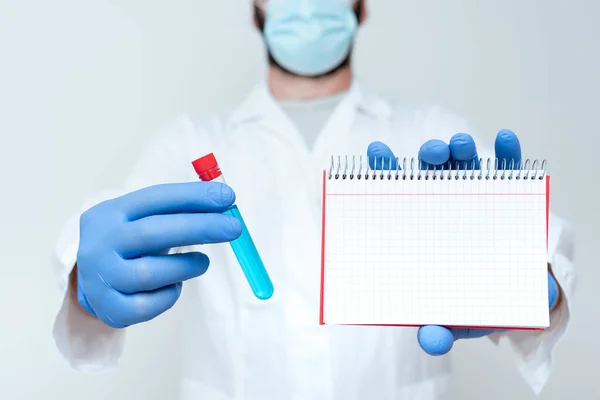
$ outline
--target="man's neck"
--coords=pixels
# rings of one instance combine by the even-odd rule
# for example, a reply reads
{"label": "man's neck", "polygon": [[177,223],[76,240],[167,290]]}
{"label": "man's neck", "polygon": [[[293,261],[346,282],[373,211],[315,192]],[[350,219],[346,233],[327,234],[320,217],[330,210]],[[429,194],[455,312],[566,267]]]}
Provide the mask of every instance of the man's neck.
{"label": "man's neck", "polygon": [[343,68],[330,75],[315,78],[294,76],[276,67],[270,66],[268,73],[268,83],[271,94],[278,100],[299,100],[312,99],[330,96],[349,89],[352,82],[352,72],[350,67]]}

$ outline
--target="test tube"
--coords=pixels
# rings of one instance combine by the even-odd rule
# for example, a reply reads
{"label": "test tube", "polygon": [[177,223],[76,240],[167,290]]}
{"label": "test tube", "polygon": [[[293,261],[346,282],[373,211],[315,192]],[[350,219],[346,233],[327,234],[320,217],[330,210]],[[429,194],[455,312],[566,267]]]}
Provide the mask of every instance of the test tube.
{"label": "test tube", "polygon": [[[235,217],[240,221],[242,228],[242,233],[236,240],[229,242],[254,295],[261,300],[268,300],[272,295],[274,290],[273,285],[240,212],[238,206],[234,204],[224,213]],[[192,162],[192,164],[197,174],[202,181],[212,181],[226,183],[223,175],[213,153],[211,153]]]}

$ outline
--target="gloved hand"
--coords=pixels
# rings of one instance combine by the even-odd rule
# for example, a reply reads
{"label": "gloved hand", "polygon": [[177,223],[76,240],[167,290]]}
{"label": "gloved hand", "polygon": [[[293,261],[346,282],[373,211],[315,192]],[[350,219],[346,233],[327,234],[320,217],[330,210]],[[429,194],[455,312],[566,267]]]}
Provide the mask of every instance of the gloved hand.
{"label": "gloved hand", "polygon": [[166,184],[145,188],[99,204],[84,212],[80,219],[80,242],[77,257],[77,298],[82,307],[110,327],[121,328],[153,319],[172,307],[180,296],[183,281],[202,275],[209,267],[209,258],[202,253],[196,252],[167,255],[168,250],[175,247],[232,241],[241,235],[241,223],[235,218],[221,213],[234,203],[235,197],[233,190],[224,184],[215,182],[195,182],[178,184]]}
{"label": "gloved hand", "polygon": [[[472,168],[473,163],[476,169],[480,168],[476,146],[472,137],[468,134],[460,133],[453,136],[448,144],[441,140],[429,140],[421,146],[418,156],[421,164],[421,169],[448,169],[451,164],[453,169]],[[483,329],[457,328],[447,328],[440,326],[429,325],[421,327],[418,331],[418,341],[422,349],[430,355],[443,355],[449,352],[455,340],[464,339],[479,338],[491,334],[495,330]],[[507,169],[520,167],[521,153],[521,147],[518,138],[512,131],[502,130],[497,135],[495,142],[495,156],[499,162],[499,169],[503,168]],[[386,145],[380,142],[374,142],[369,147],[367,152],[371,169],[381,170],[383,157],[383,169],[396,168],[396,159],[391,149]],[[548,272],[549,294],[549,303],[552,310],[558,298],[559,288],[553,276]]]}

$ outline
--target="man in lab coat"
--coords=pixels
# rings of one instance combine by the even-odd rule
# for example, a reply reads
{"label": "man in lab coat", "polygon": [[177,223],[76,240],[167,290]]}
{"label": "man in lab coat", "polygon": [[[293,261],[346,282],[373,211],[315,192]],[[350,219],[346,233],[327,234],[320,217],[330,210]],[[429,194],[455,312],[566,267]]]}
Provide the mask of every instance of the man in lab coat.
{"label": "man in lab coat", "polygon": [[[550,374],[553,349],[567,328],[573,285],[573,236],[567,224],[552,214],[550,219],[548,261],[552,327],[541,332],[502,332],[455,330],[434,326],[411,329],[318,326],[320,270],[320,175],[333,154],[360,154],[395,159],[391,148],[407,157],[417,155],[432,167],[452,161],[469,161],[478,157],[521,158],[521,149],[516,135],[508,130],[498,133],[494,153],[479,147],[464,120],[437,107],[411,109],[397,106],[364,89],[354,78],[349,57],[357,28],[366,18],[365,1],[317,0],[256,0],[255,21],[265,40],[270,62],[267,81],[259,83],[240,105],[223,117],[200,121],[184,115],[149,140],[125,182],[87,202],[66,225],[57,247],[58,271],[65,298],[54,325],[54,337],[59,351],[76,370],[103,371],[118,365],[128,326],[148,321],[169,310],[178,300],[184,283],[196,298],[197,308],[188,317],[190,335],[182,391],[184,399],[345,399],[436,399],[443,393],[450,373],[448,357],[435,357],[449,352],[454,340],[484,337],[509,340],[520,372],[536,393],[540,391]],[[227,243],[240,235],[240,221],[221,213],[237,200],[273,281],[276,293],[267,301],[258,300],[252,293]],[[228,183],[200,182],[189,162],[209,152],[215,152]]]}

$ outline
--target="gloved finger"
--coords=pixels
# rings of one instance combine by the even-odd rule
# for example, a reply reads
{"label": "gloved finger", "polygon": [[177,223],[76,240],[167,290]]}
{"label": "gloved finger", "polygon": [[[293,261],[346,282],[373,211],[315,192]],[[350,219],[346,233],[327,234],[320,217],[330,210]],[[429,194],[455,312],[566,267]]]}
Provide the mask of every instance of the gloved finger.
{"label": "gloved finger", "polygon": [[519,140],[516,134],[508,129],[504,129],[498,133],[495,142],[495,155],[498,162],[498,169],[519,169],[521,166],[521,148]]}
{"label": "gloved finger", "polygon": [[556,300],[557,302],[559,292],[558,285],[555,279],[549,271],[548,274],[548,287],[549,291],[548,292],[550,309],[551,309],[555,306]]}
{"label": "gloved finger", "polygon": [[420,346],[427,354],[435,356],[443,355],[449,352],[453,346],[454,341],[454,337],[451,331],[444,327],[435,325],[426,325],[418,329],[418,341]]}
{"label": "gloved finger", "polygon": [[125,328],[129,326],[151,320],[173,307],[179,298],[182,290],[182,282],[163,287],[157,290],[132,294],[125,294],[112,290],[103,296],[103,309],[97,313],[99,319],[107,325],[114,328]]}
{"label": "gloved finger", "polygon": [[124,224],[117,234],[115,250],[124,258],[133,258],[170,248],[185,246],[227,242],[235,240],[240,236],[242,228],[239,220],[231,216],[222,214],[187,214],[157,215],[148,217],[129,223]]}
{"label": "gloved finger", "polygon": [[114,268],[113,273],[108,277],[104,277],[106,283],[114,289],[122,293],[131,294],[139,292],[155,290],[159,288],[188,280],[202,275],[207,271],[209,264],[209,259],[205,254],[198,252],[185,253],[159,256],[149,256],[141,257],[130,260],[121,260]]}
{"label": "gloved finger", "polygon": [[448,162],[450,159],[450,148],[446,143],[440,140],[434,139],[426,142],[422,145],[419,151],[418,156],[422,171],[428,169],[430,170],[438,169],[448,169]]}
{"label": "gloved finger", "polygon": [[190,182],[188,183],[162,184],[141,189],[125,195],[112,201],[118,201],[120,209],[124,210],[126,218],[131,221],[154,215],[164,214],[218,212],[223,212],[235,202],[235,192],[228,186],[219,182]]}
{"label": "gloved finger", "polygon": [[396,157],[390,148],[385,144],[381,142],[377,141],[372,143],[368,147],[367,151],[367,155],[369,162],[369,168],[373,170],[397,170],[397,161]]}
{"label": "gloved finger", "polygon": [[488,329],[458,328],[451,328],[450,330],[454,336],[454,340],[467,339],[473,339],[482,337],[487,336],[496,331]]}
{"label": "gloved finger", "polygon": [[471,136],[465,133],[458,133],[452,137],[449,144],[451,164],[453,169],[462,169],[460,170],[469,169],[480,169],[480,165],[475,142]]}

